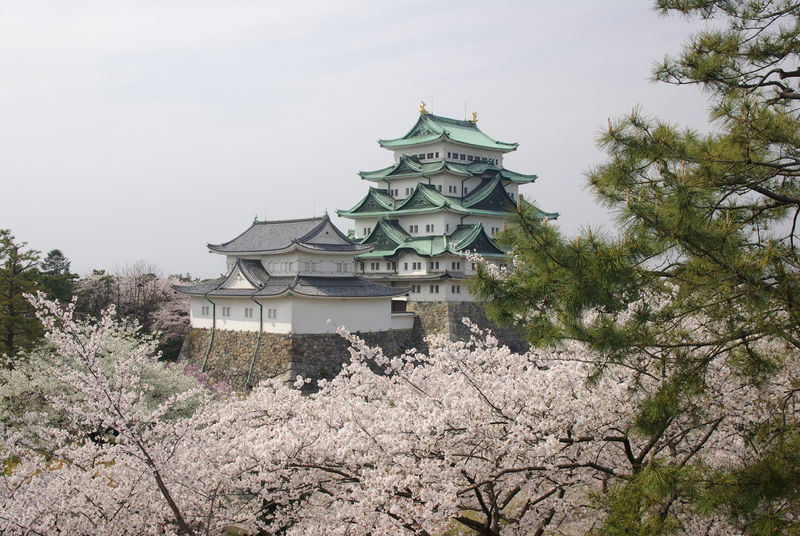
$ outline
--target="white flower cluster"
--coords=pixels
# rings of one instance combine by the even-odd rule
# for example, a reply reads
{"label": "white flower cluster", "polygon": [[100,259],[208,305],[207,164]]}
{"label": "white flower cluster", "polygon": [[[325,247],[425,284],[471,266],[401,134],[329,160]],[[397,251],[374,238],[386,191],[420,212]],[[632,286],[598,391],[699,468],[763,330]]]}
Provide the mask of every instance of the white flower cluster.
{"label": "white flower cluster", "polygon": [[[277,381],[263,383],[246,396],[215,397],[198,387],[158,400],[140,373],[158,364],[145,348],[133,347],[109,362],[103,359],[115,326],[109,314],[93,327],[73,323],[70,312],[40,299],[38,304],[56,355],[48,372],[63,388],[48,395],[47,403],[58,410],[60,420],[34,412],[18,414],[15,426],[3,428],[0,454],[7,468],[0,480],[0,530],[5,534],[219,534],[227,530],[276,532],[282,530],[291,535],[445,534],[456,523],[494,535],[583,533],[599,521],[593,493],[632,475],[651,459],[716,466],[744,463],[742,444],[748,425],[767,415],[774,401],[796,396],[792,387],[798,376],[777,378],[757,388],[742,384],[724,364],[714,365],[708,391],[690,421],[674,421],[656,441],[636,436],[632,426],[634,406],[662,384],[664,370],[641,374],[620,365],[589,384],[586,380],[593,358],[579,345],[562,348],[559,353],[514,354],[474,328],[470,341],[438,341],[427,354],[412,352],[391,358],[342,329],[340,333],[351,341],[351,361],[339,375],[310,396]],[[702,518],[676,504],[673,510],[687,534],[737,534],[721,520]],[[173,411],[191,399],[194,412]]]}

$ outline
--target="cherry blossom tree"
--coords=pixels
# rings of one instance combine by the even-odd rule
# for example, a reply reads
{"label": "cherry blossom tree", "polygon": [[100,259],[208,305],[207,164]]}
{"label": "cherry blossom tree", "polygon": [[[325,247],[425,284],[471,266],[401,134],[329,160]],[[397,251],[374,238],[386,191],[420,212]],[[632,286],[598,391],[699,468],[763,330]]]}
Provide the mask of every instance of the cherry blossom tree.
{"label": "cherry blossom tree", "polygon": [[[521,355],[500,346],[492,336],[475,331],[470,341],[433,340],[428,355],[413,351],[392,358],[343,331],[352,344],[351,361],[334,380],[320,382],[309,396],[303,377],[293,386],[267,381],[248,394],[227,395],[205,388],[178,368],[160,363],[149,345],[120,345],[113,341],[120,330],[106,314],[96,326],[73,322],[70,311],[39,299],[38,305],[56,356],[45,370],[63,388],[49,391],[43,400],[61,419],[36,406],[2,429],[1,455],[8,467],[0,480],[0,526],[6,534],[98,534],[219,534],[230,530],[242,534],[441,535],[458,530],[490,536],[588,533],[602,528],[608,534],[631,533],[626,517],[606,514],[605,505],[638,486],[667,498],[650,510],[637,530],[671,530],[689,534],[745,534],[735,519],[721,519],[681,500],[689,483],[675,466],[703,474],[712,482],[718,468],[749,465],[751,452],[742,447],[765,419],[797,417],[797,369],[789,366],[757,385],[742,380],[722,361],[712,363],[704,390],[682,399],[680,417],[665,423],[659,434],[639,434],[637,405],[666,388],[672,365],[654,360],[646,367],[616,364],[595,376],[596,357],[577,344]],[[182,386],[169,392],[152,377],[171,377]],[[771,342],[757,341],[768,352]]]}

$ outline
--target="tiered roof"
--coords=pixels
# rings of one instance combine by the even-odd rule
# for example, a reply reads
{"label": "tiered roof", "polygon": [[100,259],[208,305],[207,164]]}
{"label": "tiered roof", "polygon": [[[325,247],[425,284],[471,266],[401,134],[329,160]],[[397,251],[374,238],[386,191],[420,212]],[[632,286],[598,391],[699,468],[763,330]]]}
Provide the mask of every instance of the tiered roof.
{"label": "tiered roof", "polygon": [[399,138],[378,140],[380,145],[387,148],[402,148],[428,144],[438,141],[446,140],[464,145],[506,153],[514,150],[518,147],[518,143],[508,143],[495,140],[487,135],[478,128],[476,121],[458,120],[421,112],[418,122],[403,136]]}
{"label": "tiered roof", "polygon": [[[322,298],[383,298],[405,294],[410,289],[385,286],[353,276],[347,277],[322,277],[301,275],[274,277],[267,272],[259,260],[245,259],[238,259],[234,268],[228,276],[188,286],[174,286],[177,291],[189,295],[213,297],[277,297],[291,293],[302,296]],[[250,287],[232,287],[228,284],[239,275],[243,275]]]}
{"label": "tiered roof", "polygon": [[412,251],[423,257],[432,257],[444,254],[462,255],[467,251],[476,252],[485,257],[503,257],[507,254],[491,240],[480,223],[458,225],[455,231],[449,235],[421,236],[412,236],[401,227],[398,220],[381,217],[375,227],[369,235],[363,239],[363,243],[368,244],[373,248],[370,252],[359,255],[359,259],[386,258],[394,256],[405,250]]}
{"label": "tiered roof", "polygon": [[226,254],[250,254],[279,253],[297,249],[302,249],[321,252],[358,253],[365,251],[369,247],[355,242],[342,233],[331,222],[329,217],[326,215],[322,217],[275,221],[254,221],[250,227],[234,239],[221,244],[208,244],[208,248],[214,252]]}
{"label": "tiered roof", "polygon": [[455,163],[442,160],[433,162],[421,163],[416,157],[403,155],[396,164],[385,168],[373,171],[362,171],[358,174],[364,179],[374,182],[428,176],[440,173],[448,172],[455,175],[466,177],[483,177],[492,178],[497,176],[506,181],[521,184],[531,183],[537,179],[537,175],[527,175],[511,171],[487,162]]}
{"label": "tiered roof", "polygon": [[[336,211],[340,216],[354,219],[372,217],[398,216],[436,212],[443,210],[461,214],[472,214],[505,217],[514,209],[517,201],[511,198],[503,186],[501,178],[497,176],[493,178],[485,178],[479,186],[463,198],[444,195],[431,185],[418,182],[413,193],[403,200],[394,200],[385,189],[370,188],[366,196],[359,203],[349,210]],[[558,214],[542,212],[523,200],[519,201],[537,212],[538,217],[557,218]]]}

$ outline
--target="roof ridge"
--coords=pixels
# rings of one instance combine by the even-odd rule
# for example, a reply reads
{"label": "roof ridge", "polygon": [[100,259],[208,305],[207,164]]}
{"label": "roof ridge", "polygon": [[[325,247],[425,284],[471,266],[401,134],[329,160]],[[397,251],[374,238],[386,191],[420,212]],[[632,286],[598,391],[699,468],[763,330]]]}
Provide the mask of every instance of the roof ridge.
{"label": "roof ridge", "polygon": [[285,223],[296,223],[309,221],[320,220],[324,220],[329,217],[326,215],[318,217],[314,216],[314,217],[292,219],[282,220],[255,220],[251,226],[256,225],[270,224]]}
{"label": "roof ridge", "polygon": [[[490,181],[483,186],[485,187],[474,190],[464,198],[463,205],[468,208],[487,198],[490,194],[496,190],[498,183],[502,188],[502,183],[500,177],[496,176],[490,179],[483,179]],[[508,197],[508,194],[503,187],[503,190]]]}
{"label": "roof ridge", "polygon": [[439,121],[447,123],[455,124],[459,126],[471,127],[477,129],[477,123],[467,120],[461,120],[433,114],[426,114],[427,117],[434,121]]}

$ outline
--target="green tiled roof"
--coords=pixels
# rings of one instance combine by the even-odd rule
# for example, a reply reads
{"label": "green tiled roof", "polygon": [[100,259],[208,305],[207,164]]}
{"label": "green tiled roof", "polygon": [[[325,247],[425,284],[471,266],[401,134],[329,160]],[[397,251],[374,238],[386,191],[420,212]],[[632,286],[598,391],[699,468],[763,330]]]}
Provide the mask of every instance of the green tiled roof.
{"label": "green tiled roof", "polygon": [[412,129],[401,138],[381,140],[378,141],[382,147],[395,148],[419,145],[445,139],[466,145],[504,152],[515,151],[519,144],[496,141],[480,130],[475,122],[448,118],[431,114],[421,114],[417,122]]}
{"label": "green tiled roof", "polygon": [[367,213],[381,213],[394,211],[395,202],[385,189],[370,188],[366,196],[349,211],[336,211],[340,215],[346,214]]}
{"label": "green tiled roof", "polygon": [[370,235],[363,239],[361,243],[373,246],[372,250],[357,257],[361,259],[390,258],[405,250],[410,250],[423,257],[431,257],[447,253],[454,255],[461,255],[467,250],[476,252],[488,257],[505,257],[505,252],[494,243],[485,232],[481,224],[459,225],[450,236],[442,235],[416,237],[412,236],[402,229],[397,220],[384,218],[380,218]]}
{"label": "green tiled roof", "polygon": [[[429,213],[445,210],[461,214],[472,214],[493,216],[506,218],[513,209],[516,203],[507,193],[499,176],[492,179],[484,179],[481,185],[463,198],[446,196],[430,185],[422,183],[417,184],[413,193],[407,199],[395,201],[383,190],[371,188],[366,197],[350,210],[338,210],[337,214],[342,217],[350,218],[395,217],[405,215]],[[523,200],[526,206],[535,210],[543,218],[554,219],[558,218],[558,213],[547,213],[539,210]]]}
{"label": "green tiled roof", "polygon": [[389,181],[396,179],[434,175],[434,174],[447,172],[465,177],[484,176],[491,177],[498,176],[507,181],[521,184],[530,183],[536,180],[537,176],[533,174],[524,174],[505,169],[486,162],[458,163],[443,161],[438,161],[426,163],[420,163],[413,158],[403,155],[398,164],[374,171],[362,171],[358,173],[363,179],[373,181]]}

